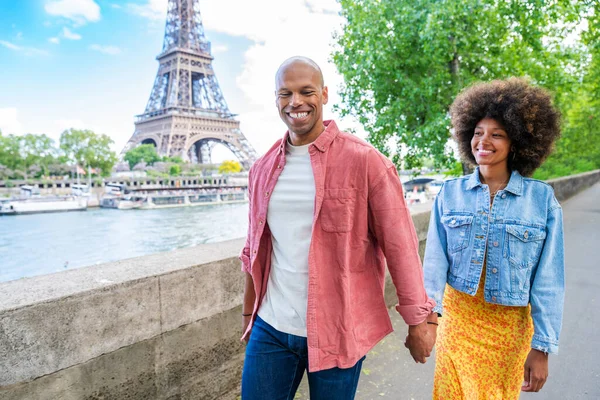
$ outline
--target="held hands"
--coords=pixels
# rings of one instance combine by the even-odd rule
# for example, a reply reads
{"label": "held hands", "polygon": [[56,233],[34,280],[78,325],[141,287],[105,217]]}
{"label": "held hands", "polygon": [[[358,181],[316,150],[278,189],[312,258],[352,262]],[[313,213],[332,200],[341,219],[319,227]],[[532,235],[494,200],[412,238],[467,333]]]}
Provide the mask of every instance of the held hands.
{"label": "held hands", "polygon": [[409,349],[411,355],[416,363],[426,363],[426,358],[430,356],[436,339],[436,335],[435,328],[438,326],[431,324],[427,324],[427,320],[418,325],[413,325],[409,326],[408,334],[405,341],[405,347]]}
{"label": "held hands", "polygon": [[546,382],[548,375],[548,354],[534,349],[531,349],[524,365],[524,382],[521,389],[524,392],[539,392]]}

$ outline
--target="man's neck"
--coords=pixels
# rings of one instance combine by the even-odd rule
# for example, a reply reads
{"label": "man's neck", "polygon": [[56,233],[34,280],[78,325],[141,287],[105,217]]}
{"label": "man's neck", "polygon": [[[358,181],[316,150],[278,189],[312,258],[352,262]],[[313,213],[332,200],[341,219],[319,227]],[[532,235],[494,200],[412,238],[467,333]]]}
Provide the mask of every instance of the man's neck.
{"label": "man's neck", "polygon": [[299,135],[290,130],[289,133],[289,139],[290,143],[294,146],[300,146],[309,144],[315,141],[326,129],[325,125],[321,121],[321,123],[317,125],[308,133],[303,135]]}

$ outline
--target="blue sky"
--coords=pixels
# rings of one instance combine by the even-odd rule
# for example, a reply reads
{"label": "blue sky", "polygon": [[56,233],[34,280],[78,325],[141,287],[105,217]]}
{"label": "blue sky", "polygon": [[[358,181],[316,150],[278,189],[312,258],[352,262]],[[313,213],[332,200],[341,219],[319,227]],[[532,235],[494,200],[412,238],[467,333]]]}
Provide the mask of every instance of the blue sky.
{"label": "blue sky", "polygon": [[[133,132],[133,118],[144,111],[158,66],[155,58],[162,46],[167,0],[0,0],[0,128],[4,134],[45,133],[56,139],[64,129],[71,127],[91,129],[111,136],[115,142],[115,150],[119,151]],[[331,52],[331,33],[342,24],[335,0],[286,0],[285,10],[279,0],[199,0],[207,37],[212,43],[215,71],[230,110],[238,115],[243,131],[260,154],[286,130],[276,114],[273,96],[273,75],[279,63],[289,56],[300,54],[312,57],[322,66],[332,94],[330,105],[337,101],[336,88],[342,81],[328,60]],[[325,116],[333,117],[329,106]],[[299,35],[304,39],[299,44],[295,37]],[[273,9],[269,14],[260,10]]]}

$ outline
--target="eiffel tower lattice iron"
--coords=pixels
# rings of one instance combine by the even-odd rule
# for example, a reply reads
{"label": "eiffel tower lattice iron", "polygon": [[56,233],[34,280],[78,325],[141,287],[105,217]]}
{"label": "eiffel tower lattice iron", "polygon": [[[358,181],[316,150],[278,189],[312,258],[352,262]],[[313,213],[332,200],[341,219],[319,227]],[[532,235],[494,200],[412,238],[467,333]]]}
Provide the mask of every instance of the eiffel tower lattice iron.
{"label": "eiffel tower lattice iron", "polygon": [[157,58],[159,66],[154,85],[144,113],[136,116],[135,131],[123,150],[122,154],[141,144],[153,144],[161,156],[179,156],[185,160],[197,163],[211,163],[211,150],[218,143],[223,144],[232,151],[246,169],[256,160],[257,154],[240,130],[240,124],[229,110],[220,88],[213,70],[210,42],[205,37],[198,0],[169,0],[163,47]]}

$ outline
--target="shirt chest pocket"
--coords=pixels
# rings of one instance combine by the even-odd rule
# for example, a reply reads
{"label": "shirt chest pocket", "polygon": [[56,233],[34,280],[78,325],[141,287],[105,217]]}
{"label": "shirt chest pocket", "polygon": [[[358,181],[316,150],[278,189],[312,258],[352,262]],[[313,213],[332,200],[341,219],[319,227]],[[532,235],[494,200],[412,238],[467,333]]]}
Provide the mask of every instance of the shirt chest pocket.
{"label": "shirt chest pocket", "polygon": [[545,230],[540,228],[521,225],[506,225],[506,228],[509,260],[512,265],[518,268],[530,268],[537,264],[546,235]]}
{"label": "shirt chest pocket", "polygon": [[327,232],[338,233],[349,232],[353,226],[355,205],[356,201],[356,189],[325,189],[323,201],[320,213],[321,228]]}
{"label": "shirt chest pocket", "polygon": [[469,243],[470,234],[472,229],[473,215],[455,214],[446,214],[448,215],[443,215],[441,221],[445,228],[447,235],[447,245],[449,253],[455,253],[460,251],[467,247]]}

